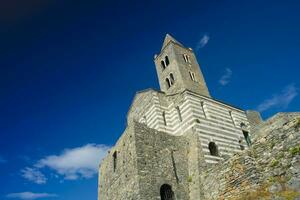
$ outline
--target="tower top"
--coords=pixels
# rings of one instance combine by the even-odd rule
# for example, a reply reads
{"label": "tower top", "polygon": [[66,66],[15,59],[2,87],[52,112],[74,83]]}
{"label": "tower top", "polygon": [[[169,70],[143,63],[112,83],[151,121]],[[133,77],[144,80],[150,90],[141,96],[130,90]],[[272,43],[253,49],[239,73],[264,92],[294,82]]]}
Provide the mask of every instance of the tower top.
{"label": "tower top", "polygon": [[162,50],[171,42],[178,44],[181,46],[184,46],[182,44],[175,39],[169,34],[166,34],[163,44],[161,50]]}
{"label": "tower top", "polygon": [[188,90],[198,94],[210,97],[210,95],[195,55],[192,49],[187,48],[175,39],[170,35],[166,34],[161,50],[159,54],[154,56],[154,61],[155,63],[161,90],[167,94],[174,94],[179,93],[185,90]]}

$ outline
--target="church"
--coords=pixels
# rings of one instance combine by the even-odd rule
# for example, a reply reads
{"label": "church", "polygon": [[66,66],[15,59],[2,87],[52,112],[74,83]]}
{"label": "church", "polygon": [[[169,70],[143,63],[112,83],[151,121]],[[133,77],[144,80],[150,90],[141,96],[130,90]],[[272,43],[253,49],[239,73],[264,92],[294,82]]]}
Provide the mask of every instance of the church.
{"label": "church", "polygon": [[115,145],[101,163],[99,170],[98,200],[193,200],[200,199],[203,186],[199,175],[202,169],[215,165],[221,161],[247,149],[251,144],[251,130],[256,122],[261,119],[259,113],[252,111],[245,111],[239,108],[215,99],[211,96],[193,50],[186,47],[171,36],[167,34],[164,40],[160,53],[154,56],[154,61],[161,90],[147,89],[137,92],[127,114],[127,126],[124,132]]}

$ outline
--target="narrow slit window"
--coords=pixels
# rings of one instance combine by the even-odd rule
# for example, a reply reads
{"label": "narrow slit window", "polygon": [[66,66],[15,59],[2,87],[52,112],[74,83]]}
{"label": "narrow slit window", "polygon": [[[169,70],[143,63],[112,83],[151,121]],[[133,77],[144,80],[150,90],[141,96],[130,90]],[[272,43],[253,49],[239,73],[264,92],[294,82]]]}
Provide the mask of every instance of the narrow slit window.
{"label": "narrow slit window", "polygon": [[233,123],[234,126],[235,124],[235,122],[232,115],[232,111],[229,111],[229,114],[231,119]]}
{"label": "narrow slit window", "polygon": [[166,125],[167,127],[166,115],[164,111],[162,114],[162,115],[165,127]]}
{"label": "narrow slit window", "polygon": [[204,102],[201,102],[201,106],[202,110],[203,113],[205,118],[207,118],[204,107]]}
{"label": "narrow slit window", "polygon": [[117,154],[116,150],[113,154],[113,170],[115,173],[117,166]]}
{"label": "narrow slit window", "polygon": [[249,147],[251,144],[251,142],[249,134],[247,131],[243,130],[243,134],[246,142]]}
{"label": "narrow slit window", "polygon": [[176,108],[179,120],[181,123],[183,121],[182,118],[181,112],[179,106],[176,107]]}

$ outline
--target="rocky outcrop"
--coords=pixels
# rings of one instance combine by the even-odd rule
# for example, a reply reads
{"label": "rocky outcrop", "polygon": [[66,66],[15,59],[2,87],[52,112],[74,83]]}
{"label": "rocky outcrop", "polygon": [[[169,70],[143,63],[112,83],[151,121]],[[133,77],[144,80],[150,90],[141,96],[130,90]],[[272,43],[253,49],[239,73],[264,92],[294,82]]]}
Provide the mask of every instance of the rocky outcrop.
{"label": "rocky outcrop", "polygon": [[300,113],[280,113],[267,121],[254,133],[256,137],[251,147],[243,152],[235,155],[228,160],[217,164],[216,166],[207,168],[200,176],[203,187],[202,199],[222,199],[239,200],[276,199],[280,200],[287,199],[289,200],[296,199],[300,200]]}
{"label": "rocky outcrop", "polygon": [[[266,121],[260,121],[262,122],[255,124],[257,125],[252,124],[253,130],[251,130],[253,139],[255,140],[258,138],[259,138],[263,137],[272,132],[272,130],[280,128],[284,126],[290,122],[295,120],[300,117],[300,112],[292,112],[288,113],[278,113],[270,118]],[[248,115],[247,115],[248,117],[250,116]]]}

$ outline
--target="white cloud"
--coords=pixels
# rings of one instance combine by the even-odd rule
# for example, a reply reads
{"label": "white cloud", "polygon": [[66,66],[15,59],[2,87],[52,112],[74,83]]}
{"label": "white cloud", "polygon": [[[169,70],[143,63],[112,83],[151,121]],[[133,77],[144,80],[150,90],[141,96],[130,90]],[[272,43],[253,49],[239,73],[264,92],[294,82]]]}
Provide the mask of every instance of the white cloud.
{"label": "white cloud", "polygon": [[229,83],[232,76],[232,70],[230,68],[226,68],[224,73],[221,78],[220,77],[219,83],[223,86],[227,85]]}
{"label": "white cloud", "polygon": [[79,178],[90,178],[96,174],[101,160],[103,159],[110,147],[104,145],[88,144],[79,148],[68,149],[64,150],[61,154],[57,155],[51,155],[44,158],[40,160],[36,163],[35,167],[39,169],[46,168],[46,167],[51,169],[68,180],[75,180]]}
{"label": "white cloud", "polygon": [[210,39],[210,36],[208,34],[204,34],[201,38],[197,44],[196,49],[197,52],[199,49],[204,47],[205,46],[206,46]]}
{"label": "white cloud", "polygon": [[18,199],[27,200],[31,200],[43,198],[57,197],[57,195],[56,194],[42,193],[25,192],[20,192],[22,193],[11,193],[6,195],[7,198]]}
{"label": "white cloud", "polygon": [[293,83],[284,88],[279,94],[274,94],[271,98],[264,100],[259,106],[258,104],[257,110],[261,112],[265,111],[271,108],[276,107],[282,109],[284,109],[288,107],[288,106],[298,94],[298,90]]}
{"label": "white cloud", "polygon": [[28,180],[38,184],[45,184],[47,180],[47,179],[44,174],[42,174],[39,170],[34,168],[26,167],[26,168],[21,170],[22,176],[23,177]]}

